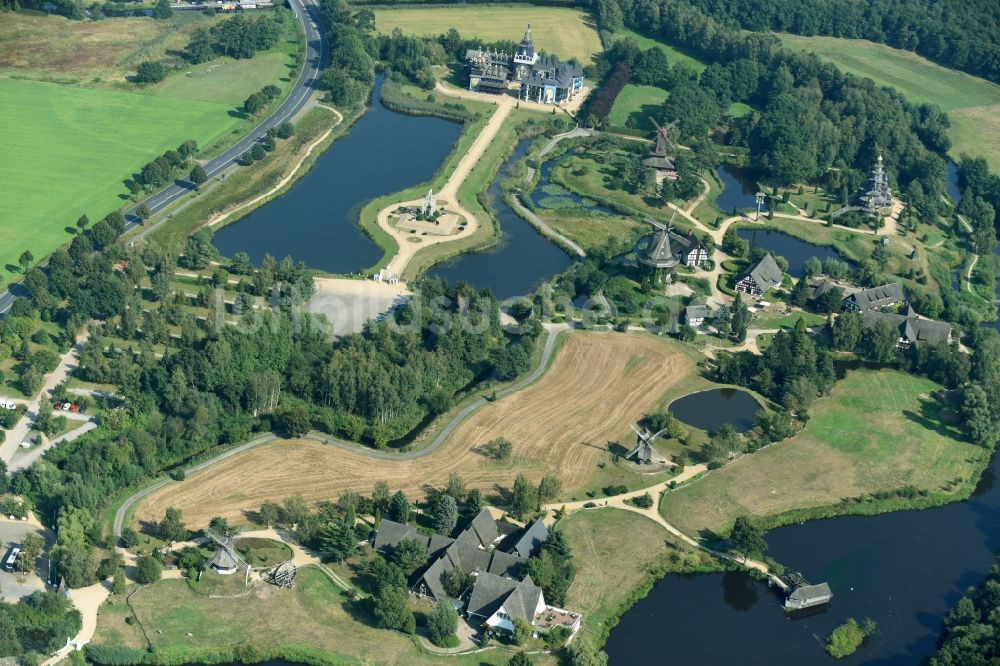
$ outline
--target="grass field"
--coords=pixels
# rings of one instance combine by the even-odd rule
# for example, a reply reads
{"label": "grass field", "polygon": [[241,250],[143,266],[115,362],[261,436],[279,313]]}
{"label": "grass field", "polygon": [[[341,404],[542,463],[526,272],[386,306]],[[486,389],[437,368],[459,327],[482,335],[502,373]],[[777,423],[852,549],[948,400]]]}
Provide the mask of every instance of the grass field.
{"label": "grass field", "polygon": [[[637,589],[655,579],[654,571],[659,572],[665,569],[680,571],[713,567],[708,555],[694,550],[673,537],[670,533],[644,516],[618,509],[611,508],[577,512],[559,522],[557,528],[567,539],[572,549],[577,573],[568,591],[566,607],[584,613],[585,627],[602,636],[608,629],[608,620],[616,617],[623,605],[630,602]],[[620,561],[622,544],[627,544],[628,566],[613,566],[609,563]]]}
{"label": "grass field", "polygon": [[[808,426],[795,437],[741,459],[665,497],[660,509],[668,520],[691,535],[703,529],[726,530],[737,515],[745,513],[760,517],[773,517],[787,512],[839,505],[842,499],[912,486],[939,498],[957,497],[961,489],[967,489],[978,464],[987,451],[958,439],[958,429],[940,416],[941,404],[930,395],[942,387],[929,380],[894,371],[852,371],[835,387],[830,398],[815,403]],[[866,505],[843,504],[840,513],[847,513]]]}
{"label": "grass field", "polygon": [[576,215],[570,212],[564,213],[550,212],[538,207],[537,213],[548,225],[576,242],[589,252],[605,247],[610,238],[632,238],[637,242],[650,227],[634,217],[603,215]]}
{"label": "grass field", "polygon": [[974,156],[986,156],[994,170],[1000,170],[1000,86],[958,71],[944,68],[910,52],[863,40],[823,37],[805,37],[787,34],[778,34],[784,44],[791,48],[814,52],[823,59],[831,61],[844,71],[872,79],[877,83],[894,87],[912,102],[935,104],[948,112],[953,124],[949,134],[953,142],[951,154],[957,156],[964,152]]}
{"label": "grass field", "polygon": [[685,51],[661,41],[651,38],[629,30],[624,30],[614,34],[614,39],[631,38],[641,49],[646,50],[653,47],[658,47],[664,52],[670,65],[683,64],[691,68],[700,74],[707,66],[703,61]]}
{"label": "grass field", "polygon": [[519,42],[524,35],[527,24],[531,22],[535,48],[565,59],[575,58],[585,64],[590,63],[595,55],[603,50],[592,19],[586,12],[574,9],[521,5],[511,6],[446,6],[403,8],[382,8],[375,10],[377,32],[387,34],[398,27],[405,33],[421,35],[437,35],[445,33],[453,25],[464,38],[479,38],[486,41],[507,40]]}
{"label": "grass field", "polygon": [[205,145],[241,120],[229,114],[233,107],[215,102],[181,100],[109,90],[85,89],[32,81],[0,80],[0,115],[6,120],[0,130],[5,156],[0,162],[0,176],[7,192],[0,214],[0,228],[6,230],[0,242],[0,264],[8,268],[0,276],[6,278],[20,253],[28,248],[39,259],[71,239],[66,227],[73,228],[79,215],[86,214],[95,221],[122,204],[129,194],[123,182],[155,156],[191,138]]}
{"label": "grass field", "polygon": [[[159,520],[168,506],[180,508],[189,527],[204,526],[214,514],[244,522],[243,510],[256,510],[265,499],[277,501],[300,492],[308,502],[335,499],[343,489],[368,493],[380,478],[416,497],[445,482],[452,471],[461,474],[470,487],[478,487],[493,497],[500,488],[508,488],[517,474],[523,472],[535,482],[545,474],[556,474],[566,492],[586,484],[598,471],[597,463],[611,463],[607,443],[631,435],[630,425],[656,405],[661,395],[695,371],[687,354],[672,343],[646,335],[571,332],[546,374],[532,386],[479,409],[456,429],[453,435],[432,454],[409,461],[382,461],[313,441],[280,441],[260,446],[225,460],[151,494],[135,511],[139,521]],[[499,463],[481,454],[478,447],[501,435],[514,443],[512,460]]]}
{"label": "grass field", "polygon": [[644,128],[652,132],[653,128],[648,116],[658,117],[662,114],[660,110],[669,93],[661,88],[648,85],[628,84],[622,90],[616,100],[607,120],[614,126]]}
{"label": "grass field", "polygon": [[269,84],[276,84],[283,79],[290,83],[294,70],[286,53],[270,52],[251,59],[235,60],[223,58],[199,65],[186,68],[182,71],[169,77],[162,82],[143,90],[148,94],[173,99],[218,102],[226,104],[233,108],[239,107],[248,96]]}
{"label": "grass field", "polygon": [[[382,664],[439,664],[441,658],[421,651],[411,639],[402,633],[374,628],[360,601],[354,603],[317,568],[308,566],[299,571],[292,589],[280,589],[260,582],[249,597],[235,599],[210,599],[193,592],[184,580],[164,580],[138,591],[129,599],[157,657],[167,663],[198,663],[213,655],[226,654],[238,647],[253,646],[269,653],[285,647],[287,658],[305,662],[304,656],[319,659],[319,663]],[[144,649],[148,646],[138,624],[127,624],[128,606],[117,601],[102,606],[94,642]],[[448,662],[464,666],[505,663],[511,656],[505,650],[492,650],[469,657],[450,657]],[[551,657],[536,663],[552,664]]]}

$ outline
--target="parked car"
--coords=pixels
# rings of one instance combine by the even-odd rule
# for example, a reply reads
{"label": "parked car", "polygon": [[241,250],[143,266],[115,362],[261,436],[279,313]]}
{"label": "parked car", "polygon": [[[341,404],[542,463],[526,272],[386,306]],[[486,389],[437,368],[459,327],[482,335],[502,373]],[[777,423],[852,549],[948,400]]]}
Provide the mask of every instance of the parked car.
{"label": "parked car", "polygon": [[78,405],[74,404],[69,404],[68,406],[68,410],[72,412],[77,412],[81,409]]}
{"label": "parked car", "polygon": [[14,401],[8,398],[0,398],[0,408],[11,410],[16,409],[16,405]]}

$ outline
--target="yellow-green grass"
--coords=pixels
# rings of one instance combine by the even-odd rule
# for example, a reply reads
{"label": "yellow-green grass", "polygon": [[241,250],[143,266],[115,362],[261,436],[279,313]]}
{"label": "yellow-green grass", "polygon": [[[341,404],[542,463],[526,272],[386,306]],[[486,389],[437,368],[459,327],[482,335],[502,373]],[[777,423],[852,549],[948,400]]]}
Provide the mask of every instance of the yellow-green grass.
{"label": "yellow-green grass", "polygon": [[124,183],[149,160],[191,138],[204,145],[241,120],[230,115],[231,106],[213,102],[174,99],[110,90],[86,89],[32,81],[0,80],[0,115],[6,120],[0,128],[0,141],[4,146],[4,159],[0,161],[0,177],[5,185],[4,205],[0,209],[0,226],[4,231],[0,246],[0,265],[7,267],[0,280],[8,277],[21,252],[28,248],[39,259],[71,239],[69,231],[82,213],[96,220],[122,205],[129,196]]}
{"label": "yellow-green grass", "polygon": [[47,16],[17,12],[4,12],[0,25],[0,76],[14,76],[83,84],[89,86],[108,86],[124,82],[140,62],[165,58],[185,47],[196,28],[210,26],[223,19],[222,15],[210,17],[198,12],[184,11],[164,20],[148,18],[112,18],[99,21],[79,21],[53,15]]}
{"label": "yellow-green grass", "polygon": [[951,154],[956,157],[963,153],[986,157],[994,170],[1000,169],[1000,85],[935,64],[911,52],[863,40],[826,37],[807,37],[785,34],[778,34],[783,43],[791,48],[813,52],[847,72],[874,80],[878,84],[892,86],[914,103],[933,103],[948,112],[953,124],[949,134],[953,143]]}
{"label": "yellow-green grass", "polygon": [[579,209],[571,213],[552,213],[540,208],[536,211],[549,226],[581,245],[588,253],[603,248],[611,238],[633,238],[636,242],[650,228],[637,218],[612,215],[579,215]]}
{"label": "yellow-green grass", "polygon": [[684,50],[656,39],[650,38],[629,30],[622,30],[614,34],[614,39],[631,38],[643,51],[655,47],[659,48],[666,54],[669,65],[680,64],[686,65],[700,74],[707,66],[704,62]]}
{"label": "yellow-green grass", "polygon": [[727,113],[734,118],[739,118],[749,114],[754,109],[750,106],[741,102],[733,102],[728,108]]}
{"label": "yellow-green grass", "polygon": [[[567,595],[566,607],[584,613],[585,629],[603,637],[622,611],[643,595],[657,577],[668,571],[706,570],[714,566],[709,556],[680,542],[664,529],[644,516],[614,508],[579,511],[560,521],[556,529],[564,535],[571,546],[577,571]],[[622,544],[628,544],[628,566],[611,565],[621,561]]]}
{"label": "yellow-green grass", "polygon": [[460,6],[381,8],[376,10],[376,28],[379,33],[388,34],[398,27],[405,33],[420,35],[440,35],[454,26],[464,38],[479,38],[487,41],[508,40],[519,42],[524,35],[527,24],[531,21],[535,47],[565,59],[575,58],[582,63],[589,63],[602,48],[593,20],[586,12],[575,9],[521,5],[509,6]]}
{"label": "yellow-green grass", "polygon": [[665,496],[660,508],[665,518],[690,535],[705,530],[726,531],[738,515],[747,514],[763,518],[774,524],[821,515],[871,512],[905,507],[914,503],[899,499],[880,502],[845,502],[841,500],[910,487],[929,493],[916,502],[937,503],[961,499],[970,491],[989,452],[960,439],[960,429],[934,394],[942,388],[930,380],[895,371],[856,370],[835,385],[830,398],[816,402],[811,411],[812,416],[804,430],[792,438],[741,459]]}
{"label": "yellow-green grass", "polygon": [[250,59],[236,60],[225,58],[186,68],[170,76],[162,82],[144,89],[144,93],[174,99],[222,102],[233,108],[239,107],[248,96],[266,85],[290,84],[290,75],[294,75],[293,65],[287,53],[271,52]]}
{"label": "yellow-green grass", "polygon": [[653,127],[649,116],[659,117],[661,107],[669,95],[668,91],[656,86],[633,84],[628,84],[622,90],[616,100],[607,120],[614,126],[642,128],[652,131]]}
{"label": "yellow-green grass", "polygon": [[[259,582],[249,596],[236,599],[212,599],[196,594],[184,580],[164,580],[136,592],[129,600],[139,622],[127,625],[128,607],[119,601],[102,606],[94,641],[95,645],[119,645],[142,649],[147,647],[143,629],[158,658],[166,663],[195,663],[223,654],[229,662],[233,649],[253,647],[268,655],[301,662],[318,663],[423,664],[440,663],[440,657],[423,652],[410,637],[398,632],[375,628],[361,601],[353,602],[317,568],[311,566],[299,570],[293,589],[281,589]],[[496,649],[465,657],[449,657],[449,663],[460,665],[505,663],[511,656],[506,650]],[[534,663],[554,664],[552,657],[543,656]]]}

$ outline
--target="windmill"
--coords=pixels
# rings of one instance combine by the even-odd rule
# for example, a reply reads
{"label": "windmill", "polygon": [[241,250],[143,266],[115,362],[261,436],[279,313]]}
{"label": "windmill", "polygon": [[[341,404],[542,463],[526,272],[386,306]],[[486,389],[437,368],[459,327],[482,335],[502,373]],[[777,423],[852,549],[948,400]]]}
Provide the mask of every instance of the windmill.
{"label": "windmill", "polygon": [[233,536],[228,534],[219,537],[209,530],[206,530],[206,534],[218,545],[217,549],[210,563],[211,568],[221,575],[230,575],[236,572],[241,565],[246,566],[245,585],[249,587],[249,577],[251,569],[250,565],[246,562],[237,554],[233,544]]}
{"label": "windmill", "polygon": [[676,128],[677,122],[676,120],[671,122],[664,126],[661,126],[654,118],[650,117],[650,119],[657,131],[657,137],[656,141],[658,149],[659,147],[661,139],[664,143],[664,147],[668,146],[676,152],[677,147],[671,138],[671,136]]}
{"label": "windmill", "polygon": [[676,146],[670,138],[676,123],[671,123],[663,127],[654,120],[650,118],[656,128],[656,138],[653,146],[648,155],[643,161],[643,165],[653,170],[656,178],[657,188],[661,187],[664,180],[676,180],[678,176],[677,170],[671,159],[671,154],[676,150]]}
{"label": "windmill", "polygon": [[649,464],[656,462],[661,464],[666,462],[664,458],[658,453],[652,445],[654,440],[667,430],[667,427],[655,433],[651,433],[647,428],[633,424],[632,428],[637,434],[636,446],[626,455],[626,459],[642,464]]}

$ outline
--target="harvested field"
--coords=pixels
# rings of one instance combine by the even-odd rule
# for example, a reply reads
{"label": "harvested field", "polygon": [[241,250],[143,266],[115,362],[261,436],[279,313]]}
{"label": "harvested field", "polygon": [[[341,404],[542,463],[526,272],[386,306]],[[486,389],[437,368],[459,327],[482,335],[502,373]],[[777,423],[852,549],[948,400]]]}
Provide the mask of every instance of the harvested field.
{"label": "harvested field", "polygon": [[398,26],[404,33],[435,36],[446,32],[453,25],[464,38],[479,38],[485,41],[507,40],[519,42],[524,35],[527,25],[530,21],[536,48],[565,59],[576,58],[582,63],[589,63],[602,49],[599,36],[589,15],[579,9],[522,5],[514,6],[492,6],[441,5],[431,7],[380,8],[375,10],[377,32],[388,35]]}
{"label": "harvested field", "polygon": [[[630,424],[656,405],[661,395],[693,373],[695,365],[671,342],[645,335],[572,332],[548,371],[538,382],[519,392],[484,407],[459,426],[448,441],[428,455],[408,461],[385,461],[310,440],[278,441],[249,450],[151,494],[135,511],[139,521],[159,520],[168,506],[180,508],[189,527],[201,527],[217,514],[234,521],[245,521],[244,511],[257,509],[264,500],[278,501],[300,492],[309,503],[335,498],[345,489],[369,493],[378,479],[386,479],[393,489],[403,489],[413,498],[422,496],[431,486],[443,486],[451,472],[459,473],[470,487],[480,487],[489,497],[510,486],[519,472],[537,482],[544,474],[556,474],[567,492],[586,483],[600,460],[608,461],[607,442],[626,436]],[[497,462],[479,453],[481,445],[501,435],[514,443],[512,460]]]}

